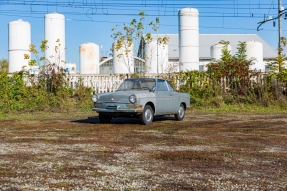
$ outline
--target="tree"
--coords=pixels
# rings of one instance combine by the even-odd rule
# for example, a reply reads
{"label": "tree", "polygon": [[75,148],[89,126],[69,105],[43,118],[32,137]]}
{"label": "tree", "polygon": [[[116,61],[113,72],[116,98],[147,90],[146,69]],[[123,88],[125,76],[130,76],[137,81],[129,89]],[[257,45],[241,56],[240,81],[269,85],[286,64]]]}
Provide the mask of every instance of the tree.
{"label": "tree", "polygon": [[[128,58],[130,54],[135,55],[137,55],[138,51],[138,49],[133,47],[141,47],[143,42],[142,39],[143,38],[145,42],[150,43],[153,39],[151,34],[149,33],[144,34],[145,26],[144,28],[145,22],[145,15],[144,11],[139,13],[140,18],[138,22],[136,19],[132,19],[132,20],[128,25],[124,23],[121,25],[116,25],[116,28],[112,28],[113,33],[111,36],[114,40],[112,51],[119,51],[117,56],[118,58],[119,59],[123,57]],[[151,27],[153,31],[157,32],[159,28],[160,24],[159,18],[155,18],[155,22],[151,22],[147,25]],[[129,73],[135,73],[132,69],[133,63],[134,61],[130,59],[125,59],[125,64]],[[157,41],[159,43],[166,44],[168,41],[168,37],[164,37],[162,38],[158,38]],[[146,68],[143,69],[146,70]]]}
{"label": "tree", "polygon": [[8,67],[9,63],[7,59],[1,59],[0,62],[0,73],[4,73],[8,72]]}
{"label": "tree", "polygon": [[[29,50],[35,57],[35,59],[31,59],[28,64],[30,66],[38,66],[39,68],[39,72],[38,79],[36,80],[32,79],[31,81],[33,82],[37,81],[37,84],[43,88],[44,88],[49,92],[53,93],[56,95],[58,91],[66,87],[67,82],[66,81],[66,72],[65,68],[62,67],[62,62],[58,51],[60,45],[60,41],[61,40],[57,39],[58,46],[54,47],[56,57],[58,58],[50,60],[46,58],[44,57],[46,56],[39,56],[39,51],[37,50],[35,45],[31,44]],[[43,40],[41,45],[40,46],[41,51],[42,53],[49,48],[47,45],[48,40]],[[30,56],[28,54],[24,54],[24,59],[30,59]],[[42,65],[41,62],[45,62]]]}
{"label": "tree", "polygon": [[249,68],[252,63],[253,59],[247,60],[246,51],[246,42],[240,42],[237,46],[237,53],[233,56],[229,52],[228,47],[229,41],[220,41],[224,45],[222,49],[222,55],[220,60],[214,61],[207,65],[208,69],[207,73],[208,73],[211,79],[213,79],[213,83],[223,80],[223,84],[221,83],[223,90],[229,89],[230,91],[234,91],[234,95],[238,96],[239,95],[246,94],[246,88],[250,86],[250,82],[251,77],[255,75],[255,73],[249,69]]}
{"label": "tree", "polygon": [[[283,81],[287,81],[287,72],[286,63],[287,59],[285,54],[283,54],[283,50],[284,50],[281,46],[278,50],[278,54],[274,61],[269,63],[268,65],[270,69],[270,76],[274,76],[275,77],[279,80]],[[281,37],[281,41],[280,42],[283,47],[286,47],[287,43],[287,39],[285,37]]]}
{"label": "tree", "polygon": [[283,50],[285,50],[281,47],[286,47],[287,43],[287,39],[285,37],[281,37],[281,41],[280,42],[282,46],[281,46],[278,50],[278,54],[274,61],[270,62],[268,65],[270,69],[270,71],[268,75],[270,81],[272,85],[270,86],[273,88],[271,88],[275,93],[275,97],[279,100],[284,93],[286,97],[287,78],[287,72],[286,63],[287,59],[285,54],[283,54]]}

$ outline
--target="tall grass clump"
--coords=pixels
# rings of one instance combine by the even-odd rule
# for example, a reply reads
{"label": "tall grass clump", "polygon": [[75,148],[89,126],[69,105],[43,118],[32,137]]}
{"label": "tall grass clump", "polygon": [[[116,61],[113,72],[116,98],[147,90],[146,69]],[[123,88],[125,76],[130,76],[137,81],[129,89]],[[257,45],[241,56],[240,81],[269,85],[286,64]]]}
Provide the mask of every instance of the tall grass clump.
{"label": "tall grass clump", "polygon": [[246,50],[246,42],[239,42],[237,48],[237,52],[233,57],[228,49],[229,42],[225,41],[222,41],[223,46],[221,59],[213,61],[207,65],[207,71],[205,72],[194,71],[184,72],[180,72],[178,77],[181,84],[180,89],[182,91],[190,93],[191,97],[191,103],[193,106],[206,107],[206,106],[213,107],[225,107],[225,105],[250,105],[266,107],[274,106],[278,106],[281,108],[286,108],[286,93],[287,71],[285,65],[286,58],[280,50],[277,57],[274,62],[269,63],[270,69],[271,71],[267,74],[254,70],[250,70],[250,67],[253,63],[254,59],[250,59],[248,60],[245,54]]}
{"label": "tall grass clump", "polygon": [[[56,57],[53,61],[49,60],[44,57],[38,57],[38,52],[35,47],[35,45],[30,45],[30,52],[35,55],[36,59],[31,61],[29,55],[24,55],[24,58],[28,60],[29,66],[35,66],[39,67],[38,74],[30,74],[25,68],[20,72],[8,74],[7,72],[0,73],[0,110],[5,113],[14,112],[52,111],[60,112],[64,111],[71,111],[79,109],[82,110],[91,107],[91,98],[92,90],[80,84],[75,88],[69,87],[69,81],[70,77],[64,68],[57,48],[55,48],[56,53]],[[43,40],[41,47],[41,52],[44,52],[47,48],[47,41]],[[39,63],[44,62],[43,65]]]}

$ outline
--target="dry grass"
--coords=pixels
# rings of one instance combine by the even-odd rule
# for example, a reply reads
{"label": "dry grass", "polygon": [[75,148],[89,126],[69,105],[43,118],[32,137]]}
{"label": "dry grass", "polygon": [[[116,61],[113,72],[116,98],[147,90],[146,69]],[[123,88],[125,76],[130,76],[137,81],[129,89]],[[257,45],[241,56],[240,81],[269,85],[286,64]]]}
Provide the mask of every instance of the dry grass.
{"label": "dry grass", "polygon": [[100,124],[97,117],[89,117],[84,112],[72,115],[54,114],[49,116],[40,114],[14,117],[0,120],[0,186],[0,190],[140,190],[287,190],[287,114],[213,114],[209,113],[195,114],[189,112],[183,122],[174,121],[173,117],[159,117],[149,126],[139,125],[139,119],[115,119],[112,124]]}

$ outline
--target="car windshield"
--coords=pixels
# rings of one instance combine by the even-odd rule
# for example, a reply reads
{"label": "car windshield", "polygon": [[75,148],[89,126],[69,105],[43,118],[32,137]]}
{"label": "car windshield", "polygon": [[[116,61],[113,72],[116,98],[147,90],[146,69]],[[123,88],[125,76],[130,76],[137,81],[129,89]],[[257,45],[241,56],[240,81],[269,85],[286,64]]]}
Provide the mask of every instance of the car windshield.
{"label": "car windshield", "polygon": [[155,79],[145,79],[138,78],[136,79],[128,79],[124,80],[124,81],[117,90],[118,91],[136,90],[150,90],[154,85],[155,87]]}

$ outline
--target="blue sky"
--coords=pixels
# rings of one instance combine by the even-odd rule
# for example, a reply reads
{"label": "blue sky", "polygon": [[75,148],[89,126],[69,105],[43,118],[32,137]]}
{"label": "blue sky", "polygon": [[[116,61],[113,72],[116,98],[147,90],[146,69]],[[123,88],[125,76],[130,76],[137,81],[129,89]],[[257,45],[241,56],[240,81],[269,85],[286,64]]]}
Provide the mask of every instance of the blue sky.
{"label": "blue sky", "polygon": [[[278,13],[278,0],[184,0],[88,0],[0,0],[0,59],[4,58],[8,60],[8,23],[20,19],[27,21],[31,24],[32,39],[32,43],[39,47],[40,43],[44,38],[44,17],[46,13],[57,12],[65,15],[66,21],[66,62],[79,64],[79,46],[84,43],[89,42],[95,43],[102,47],[99,55],[108,55],[113,41],[111,37],[112,30],[117,24],[128,23],[134,18],[139,19],[137,15],[140,11],[144,11],[146,15],[146,22],[154,21],[156,17],[160,17],[160,25],[159,34],[178,34],[178,18],[177,14],[179,9],[187,7],[192,7],[198,9],[199,13],[199,34],[257,34],[276,50],[278,43],[278,20],[275,20],[277,26],[273,27],[273,21],[267,22],[261,26],[262,30],[257,31],[258,23],[264,20],[264,13],[268,19],[269,16],[276,17]],[[284,20],[285,13],[282,20],[282,36],[287,37],[287,20]],[[287,8],[287,0],[282,0],[282,6]],[[152,32],[148,28],[146,32]]]}

